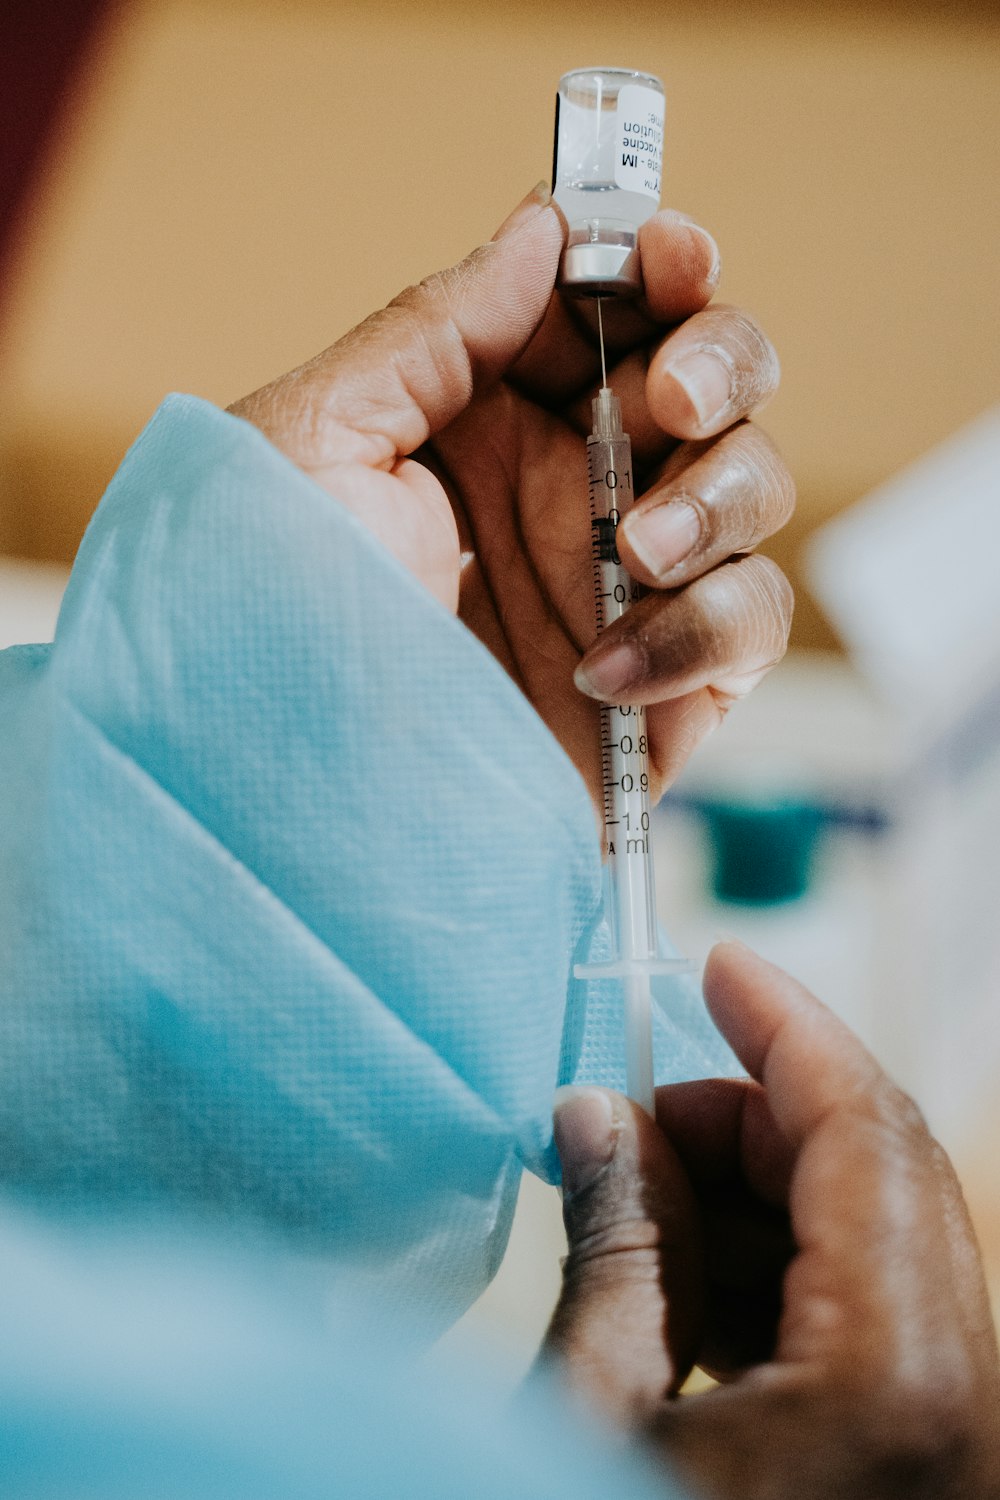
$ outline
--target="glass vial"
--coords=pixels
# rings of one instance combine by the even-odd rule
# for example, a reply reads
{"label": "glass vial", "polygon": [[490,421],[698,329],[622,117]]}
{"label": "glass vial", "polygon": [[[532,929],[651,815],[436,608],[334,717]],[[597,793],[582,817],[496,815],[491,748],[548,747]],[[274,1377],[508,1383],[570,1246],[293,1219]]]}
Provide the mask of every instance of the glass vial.
{"label": "glass vial", "polygon": [[569,223],[569,234],[560,269],[560,288],[574,296],[635,296],[643,291],[636,238],[640,225],[657,210],[660,195],[665,98],[662,83],[651,75],[621,68],[579,69],[562,76],[557,93],[552,194]]}

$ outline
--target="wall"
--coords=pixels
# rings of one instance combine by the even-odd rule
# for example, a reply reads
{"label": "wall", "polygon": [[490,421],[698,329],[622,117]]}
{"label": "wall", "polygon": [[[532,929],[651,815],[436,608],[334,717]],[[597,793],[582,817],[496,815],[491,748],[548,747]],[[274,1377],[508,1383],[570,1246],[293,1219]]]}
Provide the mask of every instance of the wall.
{"label": "wall", "polygon": [[[591,61],[624,61],[662,74],[669,89],[665,197],[715,230],[724,250],[723,297],[750,305],[773,335],[783,359],[786,384],[765,418],[799,478],[800,518],[771,550],[788,564],[803,533],[1000,396],[1000,343],[995,336],[996,226],[989,202],[1000,116],[996,69],[1000,24],[985,6],[958,10],[671,3],[624,22],[621,7],[586,3],[463,5],[443,0],[385,5],[225,3],[219,0],[135,0],[109,30],[23,236],[0,352],[0,551],[66,560],[123,448],[169,389],[190,389],[223,404],[320,348],[395,291],[488,237],[513,202],[549,169],[552,97],[561,71]],[[806,601],[797,624],[799,644],[823,643],[825,634]]]}

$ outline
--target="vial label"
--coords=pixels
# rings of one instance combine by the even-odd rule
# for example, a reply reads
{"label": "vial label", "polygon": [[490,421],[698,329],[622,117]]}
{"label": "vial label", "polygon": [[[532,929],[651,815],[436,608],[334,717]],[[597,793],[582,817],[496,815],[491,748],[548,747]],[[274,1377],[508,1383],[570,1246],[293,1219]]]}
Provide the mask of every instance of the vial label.
{"label": "vial label", "polygon": [[665,99],[659,92],[639,84],[623,85],[618,95],[616,121],[615,183],[617,187],[641,194],[660,201]]}

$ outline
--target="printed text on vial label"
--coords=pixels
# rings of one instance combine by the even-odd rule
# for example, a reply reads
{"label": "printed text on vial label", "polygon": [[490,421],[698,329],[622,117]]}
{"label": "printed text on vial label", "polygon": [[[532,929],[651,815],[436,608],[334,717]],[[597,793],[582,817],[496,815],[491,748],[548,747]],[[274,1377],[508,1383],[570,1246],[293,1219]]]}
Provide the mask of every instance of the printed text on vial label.
{"label": "printed text on vial label", "polygon": [[617,187],[659,200],[661,180],[664,106],[663,96],[651,89],[637,85],[626,85],[619,93],[617,113],[615,179]]}

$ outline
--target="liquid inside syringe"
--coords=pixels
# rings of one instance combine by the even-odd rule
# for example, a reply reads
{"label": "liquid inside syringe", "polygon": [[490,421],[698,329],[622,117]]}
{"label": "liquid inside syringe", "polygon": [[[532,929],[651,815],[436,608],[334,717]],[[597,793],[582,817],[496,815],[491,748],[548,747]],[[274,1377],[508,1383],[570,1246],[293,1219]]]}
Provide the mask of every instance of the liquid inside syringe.
{"label": "liquid inside syringe", "polygon": [[[649,745],[644,707],[630,704],[602,704],[600,720],[605,869],[605,913],[613,955],[603,963],[576,966],[578,977],[617,979],[623,984],[627,1093],[653,1114],[652,1000],[651,976],[689,969],[685,961],[660,957],[650,830]],[[605,380],[593,404],[593,430],[587,440],[588,476],[596,624],[599,632],[617,621],[639,597],[639,590],[622,565],[617,548],[617,527],[635,500],[630,439],[623,431],[620,405]]]}
{"label": "liquid inside syringe", "polygon": [[[617,870],[620,899],[617,910],[610,913],[615,929],[614,935],[622,957],[650,959],[655,955],[655,898],[649,848],[650,815],[648,749],[645,709],[639,705],[603,705],[601,711],[601,740],[605,857]],[[617,526],[634,501],[630,439],[622,431],[619,401],[605,385],[594,402],[594,428],[587,445],[596,623],[599,632],[619,619],[639,596],[639,591],[622,566],[617,549]]]}

